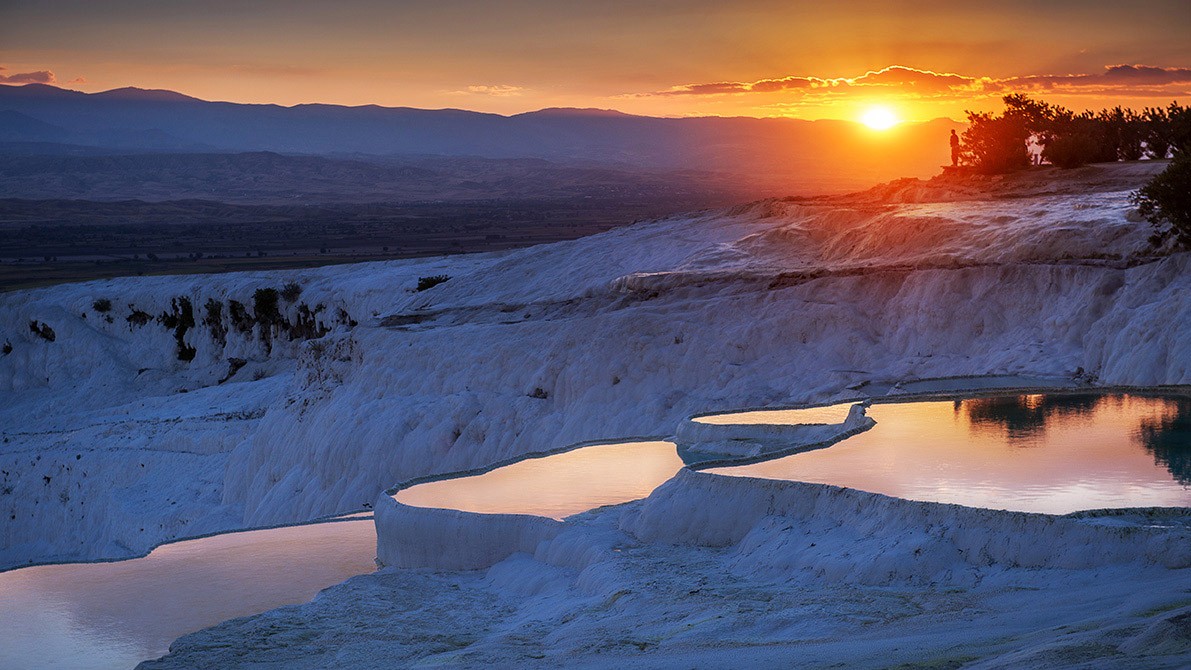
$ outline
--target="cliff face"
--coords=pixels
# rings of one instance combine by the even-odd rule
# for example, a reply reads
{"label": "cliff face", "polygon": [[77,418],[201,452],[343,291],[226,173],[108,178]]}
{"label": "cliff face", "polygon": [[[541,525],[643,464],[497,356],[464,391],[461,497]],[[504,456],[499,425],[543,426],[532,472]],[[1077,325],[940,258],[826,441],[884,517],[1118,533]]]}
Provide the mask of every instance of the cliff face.
{"label": "cliff face", "polygon": [[[0,295],[0,411],[0,471],[0,564],[126,556],[173,537],[258,524],[297,521],[371,505],[383,489],[410,477],[465,469],[585,440],[671,435],[682,420],[698,412],[835,399],[928,378],[1003,375],[1057,379],[1084,385],[1191,385],[1191,254],[1150,256],[1147,225],[1129,214],[1127,190],[1053,191],[980,201],[944,184],[913,187],[908,204],[887,204],[884,191],[826,200],[774,201],[638,224],[592,237],[506,253],[268,273],[126,279],[55,287]],[[448,274],[447,282],[418,292],[418,278]]]}

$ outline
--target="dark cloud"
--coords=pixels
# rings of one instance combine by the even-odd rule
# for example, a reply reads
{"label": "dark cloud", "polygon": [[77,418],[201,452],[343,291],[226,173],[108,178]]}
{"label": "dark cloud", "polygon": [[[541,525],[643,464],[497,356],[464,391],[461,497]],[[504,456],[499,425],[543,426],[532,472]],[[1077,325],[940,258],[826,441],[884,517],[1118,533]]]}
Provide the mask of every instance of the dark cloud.
{"label": "dark cloud", "polygon": [[56,78],[54,73],[47,70],[22,73],[17,73],[10,75],[5,74],[7,68],[0,66],[0,83],[9,84],[27,84],[31,83],[48,84],[52,84],[56,82]]}
{"label": "dark cloud", "polygon": [[1122,65],[1107,66],[1104,72],[1095,74],[1045,75],[1018,77],[999,81],[1001,88],[1053,90],[1057,88],[1091,88],[1108,92],[1119,89],[1131,92],[1140,92],[1138,87],[1160,87],[1175,84],[1191,83],[1191,68],[1167,68],[1142,65]]}

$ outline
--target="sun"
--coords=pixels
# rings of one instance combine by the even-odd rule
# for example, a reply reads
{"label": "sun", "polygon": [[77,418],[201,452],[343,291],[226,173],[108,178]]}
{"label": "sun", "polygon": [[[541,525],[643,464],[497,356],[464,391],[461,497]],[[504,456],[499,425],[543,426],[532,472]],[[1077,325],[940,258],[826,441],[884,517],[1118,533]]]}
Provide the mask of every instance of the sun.
{"label": "sun", "polygon": [[890,108],[882,106],[875,106],[866,110],[862,115],[860,121],[872,129],[883,131],[897,125],[900,121],[895,114]]}

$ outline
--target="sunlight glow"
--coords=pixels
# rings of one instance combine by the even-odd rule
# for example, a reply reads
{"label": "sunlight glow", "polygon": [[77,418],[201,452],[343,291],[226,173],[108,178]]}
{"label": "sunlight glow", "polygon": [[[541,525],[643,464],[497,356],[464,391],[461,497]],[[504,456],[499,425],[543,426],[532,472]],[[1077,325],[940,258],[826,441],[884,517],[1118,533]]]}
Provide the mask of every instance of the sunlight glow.
{"label": "sunlight glow", "polygon": [[900,121],[890,108],[882,106],[876,106],[866,110],[861,117],[861,122],[875,130],[886,130],[898,124]]}

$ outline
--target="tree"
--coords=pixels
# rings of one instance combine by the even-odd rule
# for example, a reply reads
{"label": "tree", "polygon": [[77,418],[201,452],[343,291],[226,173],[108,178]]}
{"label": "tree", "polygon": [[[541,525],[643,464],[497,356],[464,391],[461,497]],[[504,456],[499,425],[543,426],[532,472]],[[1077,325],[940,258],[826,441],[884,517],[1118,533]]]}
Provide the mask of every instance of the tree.
{"label": "tree", "polygon": [[1048,141],[1043,152],[1044,159],[1061,168],[1072,168],[1093,162],[1116,161],[1116,147],[1110,146],[1106,139],[1104,129],[1093,113],[1087,110],[1079,115],[1064,108],[1058,108],[1048,130]]}
{"label": "tree", "polygon": [[1191,250],[1191,152],[1183,146],[1165,170],[1157,175],[1141,189],[1131,195],[1131,200],[1138,208],[1140,212],[1156,229],[1150,240],[1157,248],[1172,240],[1175,250]]}
{"label": "tree", "polygon": [[1166,158],[1169,154],[1178,152],[1181,146],[1184,151],[1191,143],[1191,108],[1181,106],[1176,102],[1172,102],[1167,108],[1145,108],[1140,116],[1143,136],[1146,146],[1146,152],[1150,157],[1158,159]]}
{"label": "tree", "polygon": [[1145,134],[1144,139],[1146,146],[1146,152],[1149,157],[1156,159],[1163,159],[1167,157],[1170,151],[1169,120],[1166,109],[1162,108],[1145,108],[1142,113],[1143,120],[1145,125]]}
{"label": "tree", "polygon": [[1027,147],[1028,140],[1032,137],[1045,146],[1049,140],[1052,122],[1058,108],[1042,101],[1032,99],[1022,94],[1013,94],[1002,97],[1006,110],[1000,117],[989,113],[968,112],[969,128],[963,133],[964,161],[986,175],[1027,168],[1031,162]]}
{"label": "tree", "polygon": [[1167,122],[1169,129],[1169,138],[1172,151],[1176,153],[1182,153],[1191,152],[1191,107],[1179,106],[1176,102],[1172,102],[1167,109]]}
{"label": "tree", "polygon": [[1029,134],[1018,120],[988,113],[968,112],[969,127],[964,132],[962,138],[964,162],[974,167],[977,171],[987,174],[998,174],[1026,168],[1030,163],[1026,145]]}
{"label": "tree", "polygon": [[1142,118],[1135,111],[1118,106],[1112,109],[1102,110],[1095,119],[1101,127],[1104,157],[1112,156],[1109,160],[1136,160],[1141,158],[1143,152],[1142,145],[1144,134],[1144,127]]}

